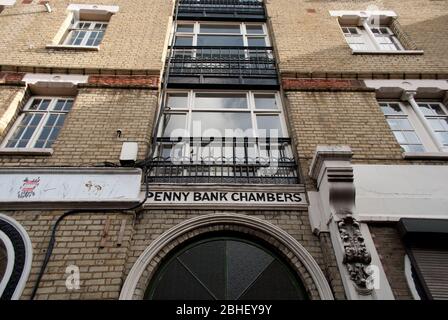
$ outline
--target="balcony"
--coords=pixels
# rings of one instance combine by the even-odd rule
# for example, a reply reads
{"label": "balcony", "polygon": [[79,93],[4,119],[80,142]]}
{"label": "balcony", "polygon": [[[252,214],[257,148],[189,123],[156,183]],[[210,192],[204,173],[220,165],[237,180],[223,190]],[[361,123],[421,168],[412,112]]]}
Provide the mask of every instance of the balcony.
{"label": "balcony", "polygon": [[243,84],[246,88],[251,87],[257,89],[277,89],[279,85],[275,61],[272,47],[235,47],[191,46],[185,47],[177,46],[173,48],[169,72],[168,87],[193,87],[239,88]]}
{"label": "balcony", "polygon": [[248,21],[265,21],[266,19],[265,9],[262,1],[256,0],[179,0],[177,19],[213,20],[215,21],[219,20]]}
{"label": "balcony", "polygon": [[149,183],[174,183],[178,184],[193,183],[246,184],[295,184],[299,183],[296,163],[293,156],[289,138],[223,138],[158,138],[156,148],[158,156],[150,162],[147,178]]}

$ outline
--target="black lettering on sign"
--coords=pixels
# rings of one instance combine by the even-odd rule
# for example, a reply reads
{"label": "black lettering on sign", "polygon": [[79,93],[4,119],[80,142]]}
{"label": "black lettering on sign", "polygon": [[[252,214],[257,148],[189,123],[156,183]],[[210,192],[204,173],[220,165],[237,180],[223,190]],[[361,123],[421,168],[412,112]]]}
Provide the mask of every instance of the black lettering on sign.
{"label": "black lettering on sign", "polygon": [[188,198],[189,192],[182,192],[183,197],[185,198],[182,200],[186,202]]}
{"label": "black lettering on sign", "polygon": [[302,202],[302,199],[300,195],[301,194],[295,193],[293,196],[295,200],[295,202]]}
{"label": "black lettering on sign", "polygon": [[267,193],[267,201],[270,202],[274,202],[275,200],[275,195],[272,193]]}
{"label": "black lettering on sign", "polygon": [[201,194],[198,192],[194,192],[194,201],[201,201]]}
{"label": "black lettering on sign", "polygon": [[293,195],[289,193],[285,193],[285,202],[289,202],[287,201],[293,202],[292,196]]}
{"label": "black lettering on sign", "polygon": [[220,192],[220,199],[218,200],[223,201],[228,201],[227,197],[227,193],[225,192]]}
{"label": "black lettering on sign", "polygon": [[278,193],[277,192],[276,197],[277,202],[283,202],[285,201],[283,197],[285,195],[282,193]]}
{"label": "black lettering on sign", "polygon": [[255,194],[257,195],[257,201],[260,201],[265,202],[266,200],[266,194],[264,193],[259,193]]}
{"label": "black lettering on sign", "polygon": [[240,201],[239,196],[238,198],[238,193],[232,193],[231,198],[233,201]]}
{"label": "black lettering on sign", "polygon": [[155,192],[154,200],[157,201],[162,201],[162,192]]}

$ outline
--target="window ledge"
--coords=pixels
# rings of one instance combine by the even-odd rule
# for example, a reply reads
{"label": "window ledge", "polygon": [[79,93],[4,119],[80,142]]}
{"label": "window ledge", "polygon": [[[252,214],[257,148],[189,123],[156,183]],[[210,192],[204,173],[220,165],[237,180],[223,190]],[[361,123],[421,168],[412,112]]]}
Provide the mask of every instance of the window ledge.
{"label": "window ledge", "polygon": [[404,159],[417,159],[436,160],[448,160],[448,152],[403,152],[402,154]]}
{"label": "window ledge", "polygon": [[50,156],[54,153],[52,148],[0,148],[0,155],[29,155],[33,156],[35,155]]}
{"label": "window ledge", "polygon": [[365,54],[368,55],[378,55],[376,54],[385,55],[423,55],[425,51],[421,50],[405,50],[397,51],[377,50],[352,50],[352,54],[355,55]]}
{"label": "window ledge", "polygon": [[51,45],[46,45],[46,48],[49,49],[63,50],[66,49],[75,50],[94,51],[99,51],[99,46],[86,46],[68,45],[57,45],[49,44]]}

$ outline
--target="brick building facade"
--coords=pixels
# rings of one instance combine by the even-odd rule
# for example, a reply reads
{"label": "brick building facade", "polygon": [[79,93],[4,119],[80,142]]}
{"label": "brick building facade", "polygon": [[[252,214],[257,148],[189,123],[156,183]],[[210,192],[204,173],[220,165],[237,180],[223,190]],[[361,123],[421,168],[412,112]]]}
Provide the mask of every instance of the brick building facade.
{"label": "brick building facade", "polygon": [[431,0],[318,2],[290,0],[261,1],[161,0],[0,1],[0,150],[0,295],[2,299],[191,299],[446,299],[445,278],[433,270],[447,267],[445,245],[448,194],[446,190],[448,139],[448,36],[447,3]]}

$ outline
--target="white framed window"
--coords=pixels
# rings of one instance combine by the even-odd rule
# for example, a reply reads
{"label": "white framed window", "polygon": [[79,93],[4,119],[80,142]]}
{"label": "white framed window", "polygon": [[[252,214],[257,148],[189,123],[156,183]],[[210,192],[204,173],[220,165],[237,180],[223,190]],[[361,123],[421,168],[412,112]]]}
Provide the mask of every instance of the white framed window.
{"label": "white framed window", "polygon": [[[417,153],[428,152],[448,152],[448,110],[442,103],[431,101],[416,101],[420,110],[415,110],[410,103],[398,101],[378,101],[387,121],[397,140],[405,152]],[[423,118],[419,116],[419,112],[423,114]]]}
{"label": "white framed window", "polygon": [[448,152],[448,111],[446,106],[441,103],[437,102],[418,102],[417,100],[418,105],[430,127],[433,131],[436,138],[443,149]]}
{"label": "white framed window", "polygon": [[374,35],[375,35],[375,39],[379,45],[381,49],[381,50],[390,51],[399,51],[404,50],[404,48],[401,44],[398,39],[389,27],[372,27],[371,30]]}
{"label": "white framed window", "polygon": [[99,46],[104,36],[104,34],[108,24],[107,22],[97,21],[75,21],[69,29],[64,45],[79,46]]}
{"label": "white framed window", "polygon": [[250,47],[266,47],[270,45],[266,24],[262,23],[255,23],[207,22],[178,22],[176,26],[175,39],[175,46],[219,46]]}
{"label": "white framed window", "polygon": [[45,149],[50,148],[58,136],[67,116],[73,105],[74,99],[70,97],[35,96],[30,98],[7,136],[2,144],[2,148],[15,150],[32,149]]}
{"label": "white framed window", "polygon": [[[233,157],[244,159],[292,157],[292,152],[289,146],[280,145],[276,139],[288,137],[286,123],[279,93],[275,91],[235,91],[231,92],[201,91],[190,90],[190,91],[175,90],[167,92],[166,101],[166,108],[161,125],[159,126],[158,137],[164,138],[167,143],[160,145],[159,156],[163,158],[180,158],[192,160],[197,160],[207,158],[221,158],[228,159]],[[184,143],[173,145],[172,141],[177,141],[178,138],[183,138]],[[202,143],[195,144],[186,138],[199,139]],[[249,142],[245,145],[241,144],[244,138],[248,138]],[[234,139],[240,142],[235,148]],[[178,149],[173,151],[173,147]]]}
{"label": "white framed window", "polygon": [[366,30],[365,26],[353,26],[341,25],[342,30],[349,46],[355,51],[374,51],[378,50],[383,51],[403,51],[404,48],[389,27],[369,27],[370,30]]}

